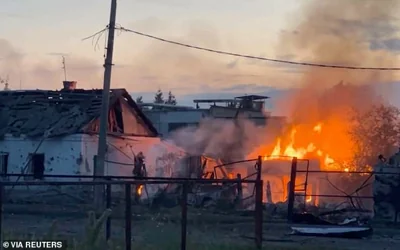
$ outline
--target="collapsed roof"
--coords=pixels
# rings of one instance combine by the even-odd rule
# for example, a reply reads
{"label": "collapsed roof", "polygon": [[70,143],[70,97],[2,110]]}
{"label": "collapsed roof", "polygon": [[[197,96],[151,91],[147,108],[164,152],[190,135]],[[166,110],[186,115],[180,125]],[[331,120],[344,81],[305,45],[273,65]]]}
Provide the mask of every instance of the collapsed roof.
{"label": "collapsed roof", "polygon": [[[11,134],[15,136],[25,135],[29,137],[52,137],[66,135],[76,133],[86,133],[95,132],[97,126],[92,125],[97,122],[100,115],[102,99],[102,89],[93,90],[75,89],[73,90],[50,91],[44,90],[10,91],[0,91],[0,136],[7,134]],[[108,132],[115,132],[123,134],[129,134],[120,125],[118,129],[114,129],[110,121],[110,116],[116,112],[122,113],[122,108],[128,110],[135,118],[128,119],[131,124],[134,120],[142,126],[143,135],[154,136],[158,134],[151,122],[142,112],[125,89],[112,89],[110,92],[110,109],[116,109],[115,112],[109,114]]]}

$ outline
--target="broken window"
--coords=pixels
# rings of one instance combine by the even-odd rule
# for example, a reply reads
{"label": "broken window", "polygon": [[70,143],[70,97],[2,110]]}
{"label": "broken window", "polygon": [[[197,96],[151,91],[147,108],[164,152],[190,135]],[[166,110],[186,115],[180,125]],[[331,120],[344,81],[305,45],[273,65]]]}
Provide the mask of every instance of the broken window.
{"label": "broken window", "polygon": [[8,173],[8,161],[9,155],[8,153],[0,152],[0,173],[1,177],[6,177],[6,176]]}
{"label": "broken window", "polygon": [[44,154],[30,154],[30,160],[31,158],[30,166],[30,170],[29,174],[33,174],[33,179],[37,179],[42,180],[44,176],[44,172],[45,168],[44,166],[45,156]]}

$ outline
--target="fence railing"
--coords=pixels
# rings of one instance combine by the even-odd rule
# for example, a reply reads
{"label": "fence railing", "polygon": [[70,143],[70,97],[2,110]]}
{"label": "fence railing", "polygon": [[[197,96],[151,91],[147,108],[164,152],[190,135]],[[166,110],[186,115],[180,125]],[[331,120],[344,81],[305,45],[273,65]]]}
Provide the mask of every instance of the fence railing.
{"label": "fence railing", "polygon": [[[355,202],[353,201],[366,200],[370,200],[374,199],[371,190],[371,195],[360,195],[359,192],[360,192],[372,184],[371,177],[377,174],[382,175],[395,175],[400,173],[393,173],[393,171],[381,171],[377,172],[371,171],[359,171],[337,170],[310,170],[308,164],[306,169],[298,169],[298,160],[302,159],[292,158],[290,182],[288,193],[288,208],[287,217],[289,222],[293,221],[294,208],[296,197],[303,197],[303,201],[302,208],[305,212],[307,205],[307,198],[341,198],[348,199],[349,203],[353,204],[356,203],[360,204],[360,202]],[[327,175],[340,175],[345,176],[355,175],[359,176],[360,185],[349,192],[344,191],[334,184],[328,179]],[[331,187],[324,189],[329,189],[342,194],[322,193],[314,194],[310,193],[308,188],[310,178],[309,174],[325,174],[326,185]],[[305,174],[304,183],[299,184],[295,181],[299,178],[299,173]],[[299,186],[303,186],[301,190],[295,188]],[[393,222],[397,222],[397,217],[396,215]],[[359,208],[360,211],[366,211],[366,209]],[[362,181],[362,177],[366,178]]]}
{"label": "fence railing", "polygon": [[[105,189],[105,209],[111,208],[112,200],[112,186],[117,185],[124,185],[124,189],[125,209],[124,207],[125,219],[125,223],[124,227],[125,233],[125,249],[132,249],[131,241],[132,233],[132,187],[136,185],[169,184],[182,185],[181,200],[181,223],[180,250],[186,250],[187,242],[187,225],[188,199],[189,187],[193,184],[237,184],[238,179],[211,179],[177,178],[149,177],[145,177],[138,179],[132,176],[112,176],[58,175],[44,175],[44,180],[36,181],[19,180],[17,181],[0,180],[0,242],[2,241],[3,229],[3,207],[5,198],[4,193],[6,187],[25,186],[103,186]],[[257,158],[256,168],[257,172],[255,180],[245,179],[240,180],[241,183],[255,184],[255,211],[254,215],[255,227],[255,244],[258,250],[262,248],[263,203],[262,204],[263,190],[263,182],[261,178],[261,171],[262,165],[261,157]],[[112,217],[108,217],[105,227],[105,237],[107,241],[111,236],[111,221]],[[90,179],[88,180],[73,181],[57,180],[45,180],[50,177],[55,178],[68,179],[73,178]],[[19,177],[32,176],[22,174],[9,174],[5,177]]]}

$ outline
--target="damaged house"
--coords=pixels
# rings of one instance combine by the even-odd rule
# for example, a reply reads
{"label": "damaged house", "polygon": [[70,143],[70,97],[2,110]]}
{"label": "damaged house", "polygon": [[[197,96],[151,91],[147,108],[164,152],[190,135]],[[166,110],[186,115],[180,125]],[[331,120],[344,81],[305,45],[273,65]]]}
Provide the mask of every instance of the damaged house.
{"label": "damaged house", "polygon": [[[0,91],[0,174],[9,180],[21,179],[8,174],[27,174],[24,179],[56,180],[52,177],[43,177],[47,175],[77,175],[76,180],[80,180],[79,175],[94,175],[94,157],[97,153],[99,123],[102,95],[102,90],[92,90],[76,89],[76,82],[65,81],[63,89],[59,91],[37,90],[11,91]],[[166,176],[186,174],[189,157],[179,148],[160,140],[158,133],[150,121],[142,112],[125,89],[111,89],[110,94],[110,104],[108,120],[108,126],[107,151],[104,175],[123,176],[132,176],[133,163],[135,155],[142,151],[145,156],[149,176]]]}

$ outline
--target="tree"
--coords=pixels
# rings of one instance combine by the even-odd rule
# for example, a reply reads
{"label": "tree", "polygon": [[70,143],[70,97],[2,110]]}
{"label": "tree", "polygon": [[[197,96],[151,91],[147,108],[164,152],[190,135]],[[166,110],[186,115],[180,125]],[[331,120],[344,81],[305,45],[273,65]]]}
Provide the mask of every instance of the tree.
{"label": "tree", "polygon": [[400,129],[400,110],[393,106],[380,104],[382,105],[373,106],[367,110],[361,113],[356,113],[352,118],[353,125],[350,130],[350,134],[356,147],[355,149],[354,162],[355,166],[373,166],[377,161],[377,157],[381,154],[388,158],[393,154],[395,147],[399,147]]}
{"label": "tree", "polygon": [[136,103],[140,104],[143,103],[143,97],[142,96],[138,96],[136,99]]}
{"label": "tree", "polygon": [[168,98],[165,102],[165,104],[174,105],[178,104],[177,103],[175,96],[173,95],[171,91],[169,91],[168,96]]}
{"label": "tree", "polygon": [[161,89],[158,89],[158,90],[155,95],[154,102],[154,103],[158,104],[162,104],[166,103],[164,101],[163,91],[162,93]]}

